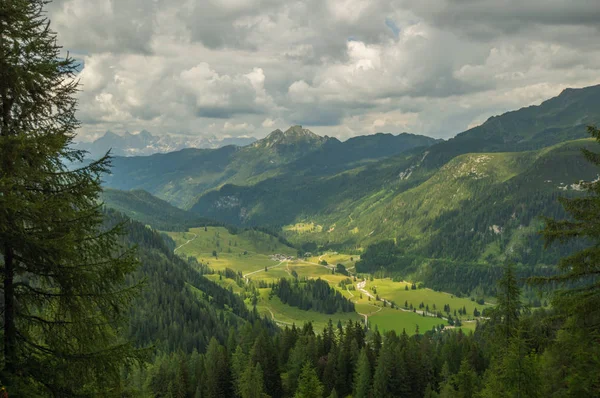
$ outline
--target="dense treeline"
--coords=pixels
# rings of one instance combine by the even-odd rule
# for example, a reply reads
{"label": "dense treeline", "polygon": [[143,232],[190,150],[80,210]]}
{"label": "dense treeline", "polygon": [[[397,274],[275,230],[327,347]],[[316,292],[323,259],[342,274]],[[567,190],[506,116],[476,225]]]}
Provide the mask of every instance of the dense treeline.
{"label": "dense treeline", "polygon": [[328,314],[333,314],[337,312],[354,312],[354,304],[346,298],[338,291],[331,287],[328,282],[320,279],[312,279],[300,282],[297,278],[293,281],[283,278],[277,283],[272,285],[272,293],[278,296],[283,303],[305,310],[313,310]]}
{"label": "dense treeline", "polygon": [[[124,223],[124,234],[122,238],[125,244],[137,246],[137,251],[140,263],[139,269],[128,277],[129,284],[142,282],[144,286],[139,296],[133,301],[129,313],[129,335],[135,344],[141,347],[153,345],[161,352],[171,352],[179,350],[186,352],[205,352],[212,337],[223,343],[227,340],[230,329],[260,319],[258,315],[248,309],[241,297],[203,277],[202,274],[211,272],[206,266],[191,259],[187,262],[174,254],[165,241],[164,235],[137,222],[128,219],[116,211],[108,209],[105,213],[105,221],[108,225]],[[265,320],[267,330],[273,331],[274,326]]]}

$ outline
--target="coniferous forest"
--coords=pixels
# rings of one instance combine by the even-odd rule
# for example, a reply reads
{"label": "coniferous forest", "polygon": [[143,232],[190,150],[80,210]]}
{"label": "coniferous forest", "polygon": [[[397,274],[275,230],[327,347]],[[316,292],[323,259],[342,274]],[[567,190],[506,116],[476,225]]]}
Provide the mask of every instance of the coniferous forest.
{"label": "coniferous forest", "polygon": [[[357,249],[355,242],[335,241],[336,226],[306,224],[231,225],[191,213],[218,193],[190,192],[198,198],[185,212],[145,192],[104,191],[105,179],[111,178],[113,157],[109,153],[93,161],[74,142],[81,124],[77,118],[80,64],[61,48],[47,16],[45,0],[0,0],[0,310],[0,397],[126,397],[203,398],[326,397],[387,398],[600,397],[600,179],[582,175],[575,188],[561,195],[520,191],[503,203],[493,202],[510,185],[485,191],[484,201],[495,208],[495,214],[482,207],[468,214],[449,210],[419,232],[427,239],[422,248],[404,235],[372,242],[368,230],[351,229],[368,240],[352,268],[340,263],[330,267],[326,260],[303,261],[323,276],[299,278],[297,271],[282,266],[296,250],[304,260],[325,246]],[[400,278],[409,275],[429,288],[465,296],[476,289],[493,302],[482,315],[476,310],[474,331],[460,329],[445,305],[450,323],[429,329],[379,330],[355,306],[357,274],[365,281],[375,274]],[[295,127],[245,148],[276,149],[278,157],[258,159],[255,171],[236,180],[251,180],[288,160],[296,179],[309,186],[313,177],[340,171],[345,180],[369,171],[373,162],[426,162],[422,147],[438,143],[435,139],[404,134],[400,159],[384,160],[384,155],[364,154],[380,144],[391,149],[397,142],[376,136],[377,143],[350,142],[347,154],[328,157],[322,151],[343,145]],[[261,289],[269,289],[269,298],[310,316],[353,314],[361,321],[329,322],[323,328],[310,321],[302,323],[279,321],[256,308]],[[229,234],[225,252],[241,259],[262,255],[271,261],[263,272],[289,274],[270,284],[251,280],[256,271],[215,268],[224,252],[218,233]],[[223,228],[212,235],[220,248],[204,261],[177,251],[197,238],[195,231],[178,244],[167,232],[187,233],[190,226],[210,236],[207,226]],[[600,173],[600,129],[587,126],[588,139],[579,146],[587,169]],[[245,156],[244,149],[228,147],[200,152],[210,157],[195,172],[219,174],[223,154]],[[520,245],[529,247],[516,263],[498,252],[516,253],[515,237],[494,223],[499,213],[515,222],[504,229],[521,235]],[[224,211],[222,218],[235,220],[239,198],[229,195],[209,211]],[[265,238],[267,255],[235,249],[244,236],[256,243]],[[532,308],[524,304],[523,291],[544,293],[550,304]],[[519,135],[515,144],[501,138],[483,149],[512,150],[527,139]],[[537,135],[526,145],[524,157],[543,158]],[[301,232],[331,235],[332,242],[296,241]],[[385,214],[409,220],[409,204],[403,203]],[[433,148],[431,163],[447,161],[456,153]],[[187,164],[184,158],[164,181],[185,191],[174,180]],[[238,189],[224,183],[234,174],[229,169],[211,188]],[[344,277],[339,291],[326,279],[337,272]],[[277,197],[268,183],[258,188],[266,198]],[[292,209],[302,198],[280,199],[283,207]],[[569,121],[567,139],[580,138],[584,132],[573,132]],[[540,225],[539,233],[526,235],[535,219]],[[424,181],[434,173],[426,170],[416,177]],[[551,130],[552,143],[560,142],[557,131]],[[107,207],[102,198],[119,202]],[[311,205],[325,196],[313,195]],[[531,160],[518,158],[519,167]],[[476,260],[483,248],[488,255]],[[222,279],[233,281],[227,288]]]}
{"label": "coniferous forest", "polygon": [[354,311],[354,304],[349,300],[343,297],[340,292],[330,287],[328,283],[320,279],[310,280],[300,283],[297,279],[292,283],[283,277],[278,283],[273,285],[272,292],[278,296],[283,303],[306,310],[313,309],[319,312],[330,314],[338,312],[350,312]]}

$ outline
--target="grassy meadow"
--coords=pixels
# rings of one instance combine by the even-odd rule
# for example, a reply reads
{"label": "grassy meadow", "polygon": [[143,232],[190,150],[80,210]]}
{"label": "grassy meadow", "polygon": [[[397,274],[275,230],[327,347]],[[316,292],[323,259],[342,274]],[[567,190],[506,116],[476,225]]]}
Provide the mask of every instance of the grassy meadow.
{"label": "grassy meadow", "polygon": [[[357,285],[360,279],[355,280],[351,288],[341,288],[340,282],[348,279],[348,276],[332,272],[332,268],[339,263],[344,264],[351,271],[359,256],[333,252],[307,258],[281,261],[270,257],[275,254],[295,256],[296,250],[284,245],[273,236],[257,231],[245,231],[232,235],[225,227],[208,227],[206,228],[193,228],[186,232],[166,232],[177,244],[176,253],[186,256],[192,256],[218,272],[227,268],[240,272],[250,281],[274,282],[282,278],[292,278],[295,273],[301,279],[321,278],[356,304],[356,313],[323,314],[312,310],[307,311],[284,304],[276,297],[268,298],[270,288],[261,288],[257,308],[260,314],[273,319],[281,325],[292,324],[300,325],[307,321],[312,321],[316,330],[321,331],[331,318],[336,325],[338,321],[345,322],[349,319],[363,322],[366,314],[370,328],[377,328],[382,332],[392,330],[414,334],[418,325],[419,331],[424,332],[442,324],[448,327],[447,321],[436,317],[426,316],[402,309],[406,303],[420,311],[419,305],[428,306],[430,312],[443,311],[445,304],[450,305],[451,315],[460,318],[463,322],[463,329],[473,329],[476,322],[465,322],[473,319],[473,312],[476,307],[480,312],[489,305],[480,305],[467,298],[459,298],[447,293],[424,289],[411,290],[411,282],[396,282],[389,279],[379,279],[367,280],[364,289],[372,295],[395,303],[399,308],[391,308],[358,290]],[[233,280],[214,274],[206,277],[239,294],[245,289],[237,285]],[[466,315],[458,315],[458,309],[465,307]],[[324,259],[329,265],[319,264]],[[249,298],[246,302],[251,305]]]}

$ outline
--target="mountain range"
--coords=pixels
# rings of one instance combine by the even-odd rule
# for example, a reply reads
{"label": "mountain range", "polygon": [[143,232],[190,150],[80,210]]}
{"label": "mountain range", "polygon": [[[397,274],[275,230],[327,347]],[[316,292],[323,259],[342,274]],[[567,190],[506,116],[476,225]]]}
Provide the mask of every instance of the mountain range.
{"label": "mountain range", "polygon": [[144,156],[156,153],[165,153],[180,150],[184,148],[209,148],[214,149],[229,145],[243,146],[248,145],[256,141],[255,137],[236,137],[218,138],[214,136],[192,136],[170,135],[154,135],[143,129],[142,131],[136,134],[127,132],[120,134],[108,131],[101,137],[92,142],[78,142],[76,147],[88,151],[91,158],[97,158],[103,156],[109,149],[114,156]]}
{"label": "mountain range", "polygon": [[116,158],[112,175],[107,177],[105,185],[119,189],[142,189],[200,216],[242,226],[265,225],[278,226],[287,239],[295,243],[314,242],[326,248],[362,251],[369,245],[385,240],[392,240],[407,260],[408,268],[420,273],[435,261],[443,260],[448,264],[493,265],[509,260],[517,263],[535,265],[554,263],[560,253],[543,250],[537,232],[542,224],[539,216],[559,216],[563,213],[557,197],[580,194],[579,180],[596,179],[598,171],[589,165],[580,153],[580,147],[595,148],[596,144],[587,137],[586,126],[600,123],[600,85],[579,89],[568,89],[541,104],[490,118],[486,122],[447,141],[409,134],[380,134],[357,137],[343,142],[331,137],[321,137],[297,125],[283,132],[278,129],[265,138],[243,148],[229,146],[213,150],[191,149],[145,157]]}
{"label": "mountain range", "polygon": [[245,147],[227,146],[213,150],[188,148],[180,151],[143,157],[116,157],[113,161],[113,173],[106,177],[106,185],[112,188],[123,189],[143,189],[177,206],[188,209],[192,208],[200,195],[228,184],[245,185],[253,185],[265,180],[292,173],[295,179],[301,175],[332,175],[383,158],[408,151],[418,147],[426,147],[438,141],[432,138],[403,133],[395,136],[391,134],[377,134],[372,136],[356,137],[343,142],[331,137],[321,137],[300,126],[292,126],[287,131],[275,130],[266,137]]}

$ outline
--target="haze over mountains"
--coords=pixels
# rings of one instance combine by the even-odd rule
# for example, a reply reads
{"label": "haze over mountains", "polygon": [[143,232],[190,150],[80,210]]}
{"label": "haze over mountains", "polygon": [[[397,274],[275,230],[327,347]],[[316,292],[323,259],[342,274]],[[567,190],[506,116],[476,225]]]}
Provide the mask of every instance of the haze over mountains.
{"label": "haze over mountains", "polygon": [[145,129],[136,134],[127,132],[120,134],[108,131],[101,137],[91,142],[78,142],[77,147],[88,151],[93,159],[103,155],[109,150],[115,156],[141,156],[150,155],[156,153],[163,153],[175,151],[187,148],[210,148],[214,149],[229,145],[245,146],[256,141],[255,137],[232,137],[218,138],[215,136],[194,136],[168,135],[153,135]]}

